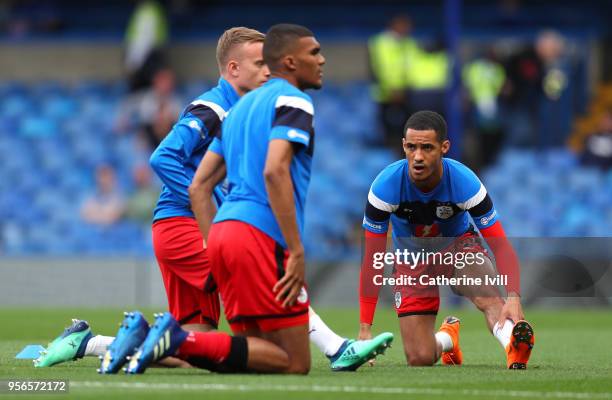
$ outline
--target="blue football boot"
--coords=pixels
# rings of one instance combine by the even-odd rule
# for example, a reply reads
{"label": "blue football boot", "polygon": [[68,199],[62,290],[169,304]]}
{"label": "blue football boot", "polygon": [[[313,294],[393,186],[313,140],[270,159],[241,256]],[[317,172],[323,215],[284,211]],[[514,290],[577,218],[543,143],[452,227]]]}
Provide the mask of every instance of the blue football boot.
{"label": "blue football boot", "polygon": [[127,374],[139,374],[144,372],[148,366],[157,361],[166,357],[174,355],[180,346],[188,336],[188,332],[184,331],[169,312],[162,314],[155,314],[155,322],[146,338],[138,350],[130,359],[128,366],[124,369]]}
{"label": "blue football boot", "polygon": [[121,322],[120,327],[113,342],[109,346],[104,356],[100,356],[101,362],[101,366],[97,371],[102,374],[116,374],[127,361],[127,357],[131,356],[138,348],[142,344],[150,330],[149,325],[141,312],[137,311],[132,312],[124,312],[124,320]]}

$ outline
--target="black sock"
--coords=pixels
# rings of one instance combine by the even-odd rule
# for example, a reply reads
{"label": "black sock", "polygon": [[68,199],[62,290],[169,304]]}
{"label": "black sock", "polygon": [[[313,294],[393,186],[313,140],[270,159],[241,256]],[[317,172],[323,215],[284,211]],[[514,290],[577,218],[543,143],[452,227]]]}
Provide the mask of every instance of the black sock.
{"label": "black sock", "polygon": [[236,336],[231,336],[231,342],[230,353],[224,361],[220,363],[214,363],[208,359],[201,357],[188,357],[185,360],[195,367],[209,370],[213,372],[224,373],[230,373],[247,372],[248,350],[248,343],[246,337]]}

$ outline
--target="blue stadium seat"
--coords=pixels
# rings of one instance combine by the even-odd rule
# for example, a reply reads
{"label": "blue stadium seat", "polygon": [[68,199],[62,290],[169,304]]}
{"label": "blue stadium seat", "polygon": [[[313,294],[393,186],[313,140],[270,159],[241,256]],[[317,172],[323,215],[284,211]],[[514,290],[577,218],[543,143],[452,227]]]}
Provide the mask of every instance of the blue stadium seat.
{"label": "blue stadium seat", "polygon": [[6,117],[21,117],[26,115],[35,109],[34,101],[26,95],[19,93],[9,95],[0,102],[0,114]]}
{"label": "blue stadium seat", "polygon": [[57,123],[54,119],[45,117],[44,116],[28,115],[22,119],[21,128],[21,134],[26,137],[37,138],[43,137],[54,136],[58,134],[58,128]]}
{"label": "blue stadium seat", "polygon": [[71,117],[78,111],[78,105],[72,97],[65,95],[55,95],[43,100],[42,107],[42,112],[46,117],[60,121]]}

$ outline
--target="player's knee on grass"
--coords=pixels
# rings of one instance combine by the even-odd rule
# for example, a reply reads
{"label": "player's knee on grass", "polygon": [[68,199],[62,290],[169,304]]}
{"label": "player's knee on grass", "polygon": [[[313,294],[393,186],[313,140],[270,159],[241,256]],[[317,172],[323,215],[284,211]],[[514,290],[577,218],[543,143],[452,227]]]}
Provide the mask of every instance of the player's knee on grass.
{"label": "player's knee on grass", "polygon": [[308,325],[300,325],[263,333],[263,338],[273,343],[285,352],[288,357],[288,367],[282,372],[289,374],[308,374],[310,370],[311,364],[310,346],[308,334]]}
{"label": "player's knee on grass", "polygon": [[300,374],[305,375],[309,373],[311,366],[310,357],[306,358],[308,359],[291,360],[289,368],[287,369],[287,373],[290,374]]}
{"label": "player's knee on grass", "polygon": [[267,340],[255,337],[248,337],[246,340],[248,344],[248,352],[247,369],[254,372],[273,373],[285,373],[290,367],[290,359],[287,353],[281,348]]}
{"label": "player's knee on grass", "polygon": [[410,366],[431,366],[436,362],[435,349],[432,353],[431,349],[421,348],[409,350],[405,351],[406,360]]}
{"label": "player's knee on grass", "polygon": [[434,326],[437,315],[412,315],[399,318],[401,332],[405,355],[408,365],[413,366],[432,366],[438,359],[437,346],[434,335]]}

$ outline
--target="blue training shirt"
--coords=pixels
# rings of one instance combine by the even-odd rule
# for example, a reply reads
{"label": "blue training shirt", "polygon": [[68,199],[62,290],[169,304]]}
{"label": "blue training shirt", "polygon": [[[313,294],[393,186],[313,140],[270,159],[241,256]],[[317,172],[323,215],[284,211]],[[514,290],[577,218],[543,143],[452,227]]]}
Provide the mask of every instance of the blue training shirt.
{"label": "blue training shirt", "polygon": [[401,243],[406,244],[405,239],[424,237],[441,237],[450,238],[460,236],[471,229],[469,214],[473,219],[478,230],[496,223],[497,214],[492,202],[484,186],[473,171],[458,161],[443,157],[443,173],[441,181],[431,192],[423,193],[410,181],[408,161],[404,159],[387,166],[375,179],[369,192],[363,223],[364,228],[374,233],[386,233],[390,219],[393,230],[393,240],[396,248],[402,248]]}
{"label": "blue training shirt", "polygon": [[236,220],[250,224],[267,234],[286,249],[286,244],[269,203],[263,175],[270,140],[277,139],[287,140],[294,145],[294,155],[291,162],[290,169],[293,184],[297,221],[300,233],[303,237],[305,199],[310,178],[311,166],[314,144],[314,132],[313,123],[314,109],[311,98],[282,78],[273,78],[261,87],[245,95],[229,112],[223,124],[221,138],[216,138],[209,149],[224,157],[227,169],[227,178],[229,182],[229,191],[213,222]]}
{"label": "blue training shirt", "polygon": [[[164,183],[153,217],[154,221],[165,218],[181,216],[194,217],[191,207],[188,189],[198,166],[213,138],[219,134],[222,122],[228,110],[239,100],[239,96],[231,85],[225,79],[220,78],[217,86],[204,93],[188,105],[181,115],[178,121],[150,157],[150,165]],[[217,206],[221,203],[225,194],[221,186],[217,186],[214,193]]]}

